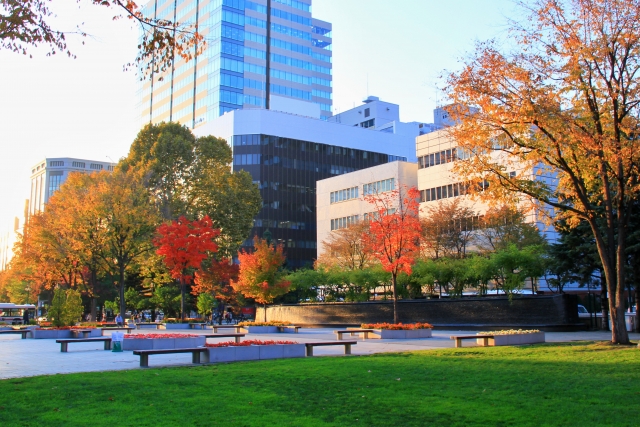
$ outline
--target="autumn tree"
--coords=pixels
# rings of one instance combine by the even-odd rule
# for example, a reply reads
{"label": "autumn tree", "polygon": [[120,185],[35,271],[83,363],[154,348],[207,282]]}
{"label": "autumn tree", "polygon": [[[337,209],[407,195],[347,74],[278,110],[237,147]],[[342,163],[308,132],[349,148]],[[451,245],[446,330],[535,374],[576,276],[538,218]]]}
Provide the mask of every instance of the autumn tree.
{"label": "autumn tree", "polygon": [[[145,14],[139,2],[116,0],[88,0],[92,6],[110,9],[114,20],[127,19],[139,26],[142,34],[136,59],[125,67],[136,66],[143,74],[156,73],[169,69],[176,61],[176,56],[187,61],[204,48],[204,40],[197,27],[189,24],[165,19],[159,19]],[[83,23],[79,23],[74,31],[65,31],[54,26],[52,22],[55,13],[50,0],[1,0],[0,5],[0,48],[26,55],[34,48],[41,45],[49,50],[47,55],[53,55],[59,52],[75,58],[67,45],[67,37],[74,35],[82,38],[90,35],[90,30],[86,30],[82,27]]]}
{"label": "autumn tree", "polygon": [[181,320],[185,322],[185,302],[186,286],[192,283],[195,271],[201,268],[204,260],[219,249],[215,241],[220,233],[219,229],[214,229],[210,217],[206,216],[200,220],[189,221],[184,216],[170,223],[165,223],[158,227],[157,236],[154,243],[157,248],[157,254],[162,256],[164,262],[173,278],[179,281],[181,292]]}
{"label": "autumn tree", "polygon": [[476,50],[465,62],[461,71],[450,74],[447,80],[448,94],[453,104],[477,107],[477,112],[470,114],[464,109],[452,109],[451,116],[460,123],[448,129],[448,133],[464,149],[472,154],[468,160],[459,163],[455,171],[471,180],[484,179],[490,184],[483,193],[485,197],[512,202],[523,195],[552,208],[575,226],[583,219],[590,225],[605,275],[609,299],[613,343],[628,344],[629,340],[625,325],[623,287],[626,279],[625,262],[629,231],[630,204],[639,196],[640,152],[637,147],[640,100],[640,27],[640,0],[536,0],[523,5],[528,17],[512,24],[512,49],[505,53],[496,42],[479,43]]}
{"label": "autumn tree", "polygon": [[233,288],[246,297],[254,299],[256,302],[264,305],[264,317],[266,322],[266,305],[272,302],[277,297],[285,294],[289,289],[291,283],[284,278],[285,274],[282,268],[285,261],[282,245],[273,245],[256,236],[253,240],[254,244],[254,252],[242,251],[238,255],[240,266],[238,280],[231,282]]}
{"label": "autumn tree", "polygon": [[197,296],[204,294],[212,295],[215,299],[225,303],[235,303],[237,294],[231,285],[231,280],[237,280],[240,267],[231,260],[227,259],[218,260],[213,258],[206,261],[206,266],[195,272],[194,285],[192,288],[192,293]]}
{"label": "autumn tree", "polygon": [[442,200],[433,206],[426,208],[421,219],[422,241],[421,248],[424,254],[428,257],[437,259],[441,257],[466,257],[468,247],[474,242],[475,230],[477,226],[477,214],[472,208],[465,206],[463,201],[459,198],[455,198],[450,201]]}
{"label": "autumn tree", "polygon": [[153,248],[152,237],[160,220],[157,210],[151,202],[147,191],[140,177],[129,172],[116,171],[111,174],[93,190],[97,192],[98,207],[104,220],[102,227],[104,249],[100,254],[104,270],[116,278],[120,305],[120,313],[123,319],[126,311],[125,298],[125,282],[127,274],[132,272],[137,267],[136,263],[142,260]]}
{"label": "autumn tree", "polygon": [[524,213],[519,209],[505,205],[502,206],[489,208],[483,216],[478,225],[477,236],[478,247],[483,251],[488,252],[493,252],[506,249],[511,245],[515,245],[519,250],[529,246],[540,245],[544,246],[547,242],[541,235],[536,225],[527,221]]}
{"label": "autumn tree", "polygon": [[372,265],[373,259],[372,254],[366,250],[363,241],[363,234],[368,231],[368,226],[363,220],[350,225],[346,228],[331,231],[326,240],[322,242],[324,247],[324,251],[317,260],[317,265],[323,265],[329,267],[337,267],[348,270],[359,270]]}
{"label": "autumn tree", "polygon": [[253,182],[250,174],[245,171],[231,172],[232,158],[231,149],[225,140],[209,136],[196,138],[187,127],[171,122],[145,126],[138,134],[131,147],[129,154],[118,166],[121,170],[128,170],[143,177],[154,200],[159,207],[165,220],[174,220],[181,216],[191,219],[209,216],[215,228],[220,229],[220,235],[217,240],[219,247],[218,258],[229,258],[235,256],[241,244],[248,236],[253,225],[253,219],[261,207],[261,198],[258,188]]}
{"label": "autumn tree", "polygon": [[383,269],[391,274],[391,283],[393,298],[394,324],[399,322],[397,306],[398,295],[397,290],[397,276],[401,272],[411,275],[411,268],[419,254],[420,222],[418,217],[419,205],[419,193],[416,188],[403,185],[399,189],[390,191],[365,195],[364,199],[374,208],[374,212],[368,215],[368,232],[362,235],[365,246],[382,264]]}

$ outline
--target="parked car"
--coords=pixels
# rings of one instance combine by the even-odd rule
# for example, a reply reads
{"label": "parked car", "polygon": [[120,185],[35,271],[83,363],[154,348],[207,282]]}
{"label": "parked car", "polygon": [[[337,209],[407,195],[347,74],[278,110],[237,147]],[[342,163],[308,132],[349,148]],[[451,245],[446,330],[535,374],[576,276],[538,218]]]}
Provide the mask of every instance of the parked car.
{"label": "parked car", "polygon": [[589,311],[587,310],[585,306],[579,304],[578,307],[578,313],[579,317],[590,317],[591,315]]}

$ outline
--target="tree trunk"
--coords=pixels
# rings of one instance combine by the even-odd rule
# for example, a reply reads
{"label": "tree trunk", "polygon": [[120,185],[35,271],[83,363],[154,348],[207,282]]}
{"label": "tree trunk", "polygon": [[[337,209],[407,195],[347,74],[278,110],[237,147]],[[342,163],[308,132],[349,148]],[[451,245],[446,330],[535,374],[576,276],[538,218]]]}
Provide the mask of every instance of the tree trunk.
{"label": "tree trunk", "polygon": [[181,296],[181,321],[184,322],[185,320],[185,286],[183,278],[180,278]]}
{"label": "tree trunk", "polygon": [[396,283],[397,275],[396,273],[392,273],[392,283],[393,305],[393,312],[394,324],[395,324],[399,323],[398,314],[397,301],[398,303],[397,292]]}
{"label": "tree trunk", "polygon": [[97,321],[97,298],[93,297],[91,299],[91,305],[90,310],[91,320],[93,321]]}
{"label": "tree trunk", "polygon": [[125,299],[125,271],[123,262],[119,262],[119,282],[120,280],[119,286],[120,308],[120,314],[124,323],[125,319],[126,306]]}
{"label": "tree trunk", "polygon": [[263,304],[264,317],[263,315],[264,321],[265,322],[267,322],[267,310],[266,312],[267,308],[266,303]]}

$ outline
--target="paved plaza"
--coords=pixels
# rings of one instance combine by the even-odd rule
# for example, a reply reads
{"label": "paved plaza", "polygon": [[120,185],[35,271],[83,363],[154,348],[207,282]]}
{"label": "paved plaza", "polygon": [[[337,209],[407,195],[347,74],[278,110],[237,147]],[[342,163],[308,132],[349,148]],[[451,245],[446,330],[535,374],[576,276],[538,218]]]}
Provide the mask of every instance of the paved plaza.
{"label": "paved plaza", "polygon": [[[139,369],[139,358],[130,351],[117,353],[104,351],[102,343],[87,342],[70,345],[68,353],[62,353],[54,339],[21,339],[19,335],[1,335],[0,340],[0,379],[30,376],[113,370]],[[350,338],[359,341],[352,349],[352,355],[364,355],[376,353],[454,348],[454,343],[449,336],[474,334],[478,331],[433,330],[433,338],[423,339],[389,340]],[[298,334],[289,333],[267,334],[247,334],[244,339],[277,340],[288,340],[300,342],[335,341],[334,328],[302,328]],[[588,332],[546,332],[546,342],[595,341],[610,341],[610,333],[598,331]],[[191,354],[178,354],[156,355],[150,358],[150,367],[171,366],[191,366]],[[343,346],[330,346],[314,348],[314,356],[336,356],[343,355]],[[211,334],[211,330],[201,331],[179,331],[171,330],[170,333]],[[640,334],[630,333],[630,339],[635,342],[640,341]],[[139,330],[133,333],[161,333],[161,331]],[[211,343],[225,341],[229,338],[207,339]],[[465,341],[464,346],[474,346],[473,342]]]}

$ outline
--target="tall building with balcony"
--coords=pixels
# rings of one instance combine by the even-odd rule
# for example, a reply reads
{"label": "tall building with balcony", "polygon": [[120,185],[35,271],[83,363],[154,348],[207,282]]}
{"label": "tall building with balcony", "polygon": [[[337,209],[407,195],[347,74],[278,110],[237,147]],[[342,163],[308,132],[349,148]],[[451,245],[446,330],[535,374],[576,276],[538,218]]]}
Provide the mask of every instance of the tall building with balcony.
{"label": "tall building with balcony", "polygon": [[331,116],[332,103],[331,24],[312,17],[310,0],[151,0],[144,6],[143,13],[149,17],[174,21],[189,25],[203,35],[206,41],[206,49],[188,61],[180,59],[168,70],[140,83],[140,106],[142,123],[158,123],[164,121],[173,121],[194,128],[212,120],[229,111],[246,108],[278,109],[278,105],[272,105],[272,95],[277,95],[279,99],[301,100],[317,104],[322,119]]}

